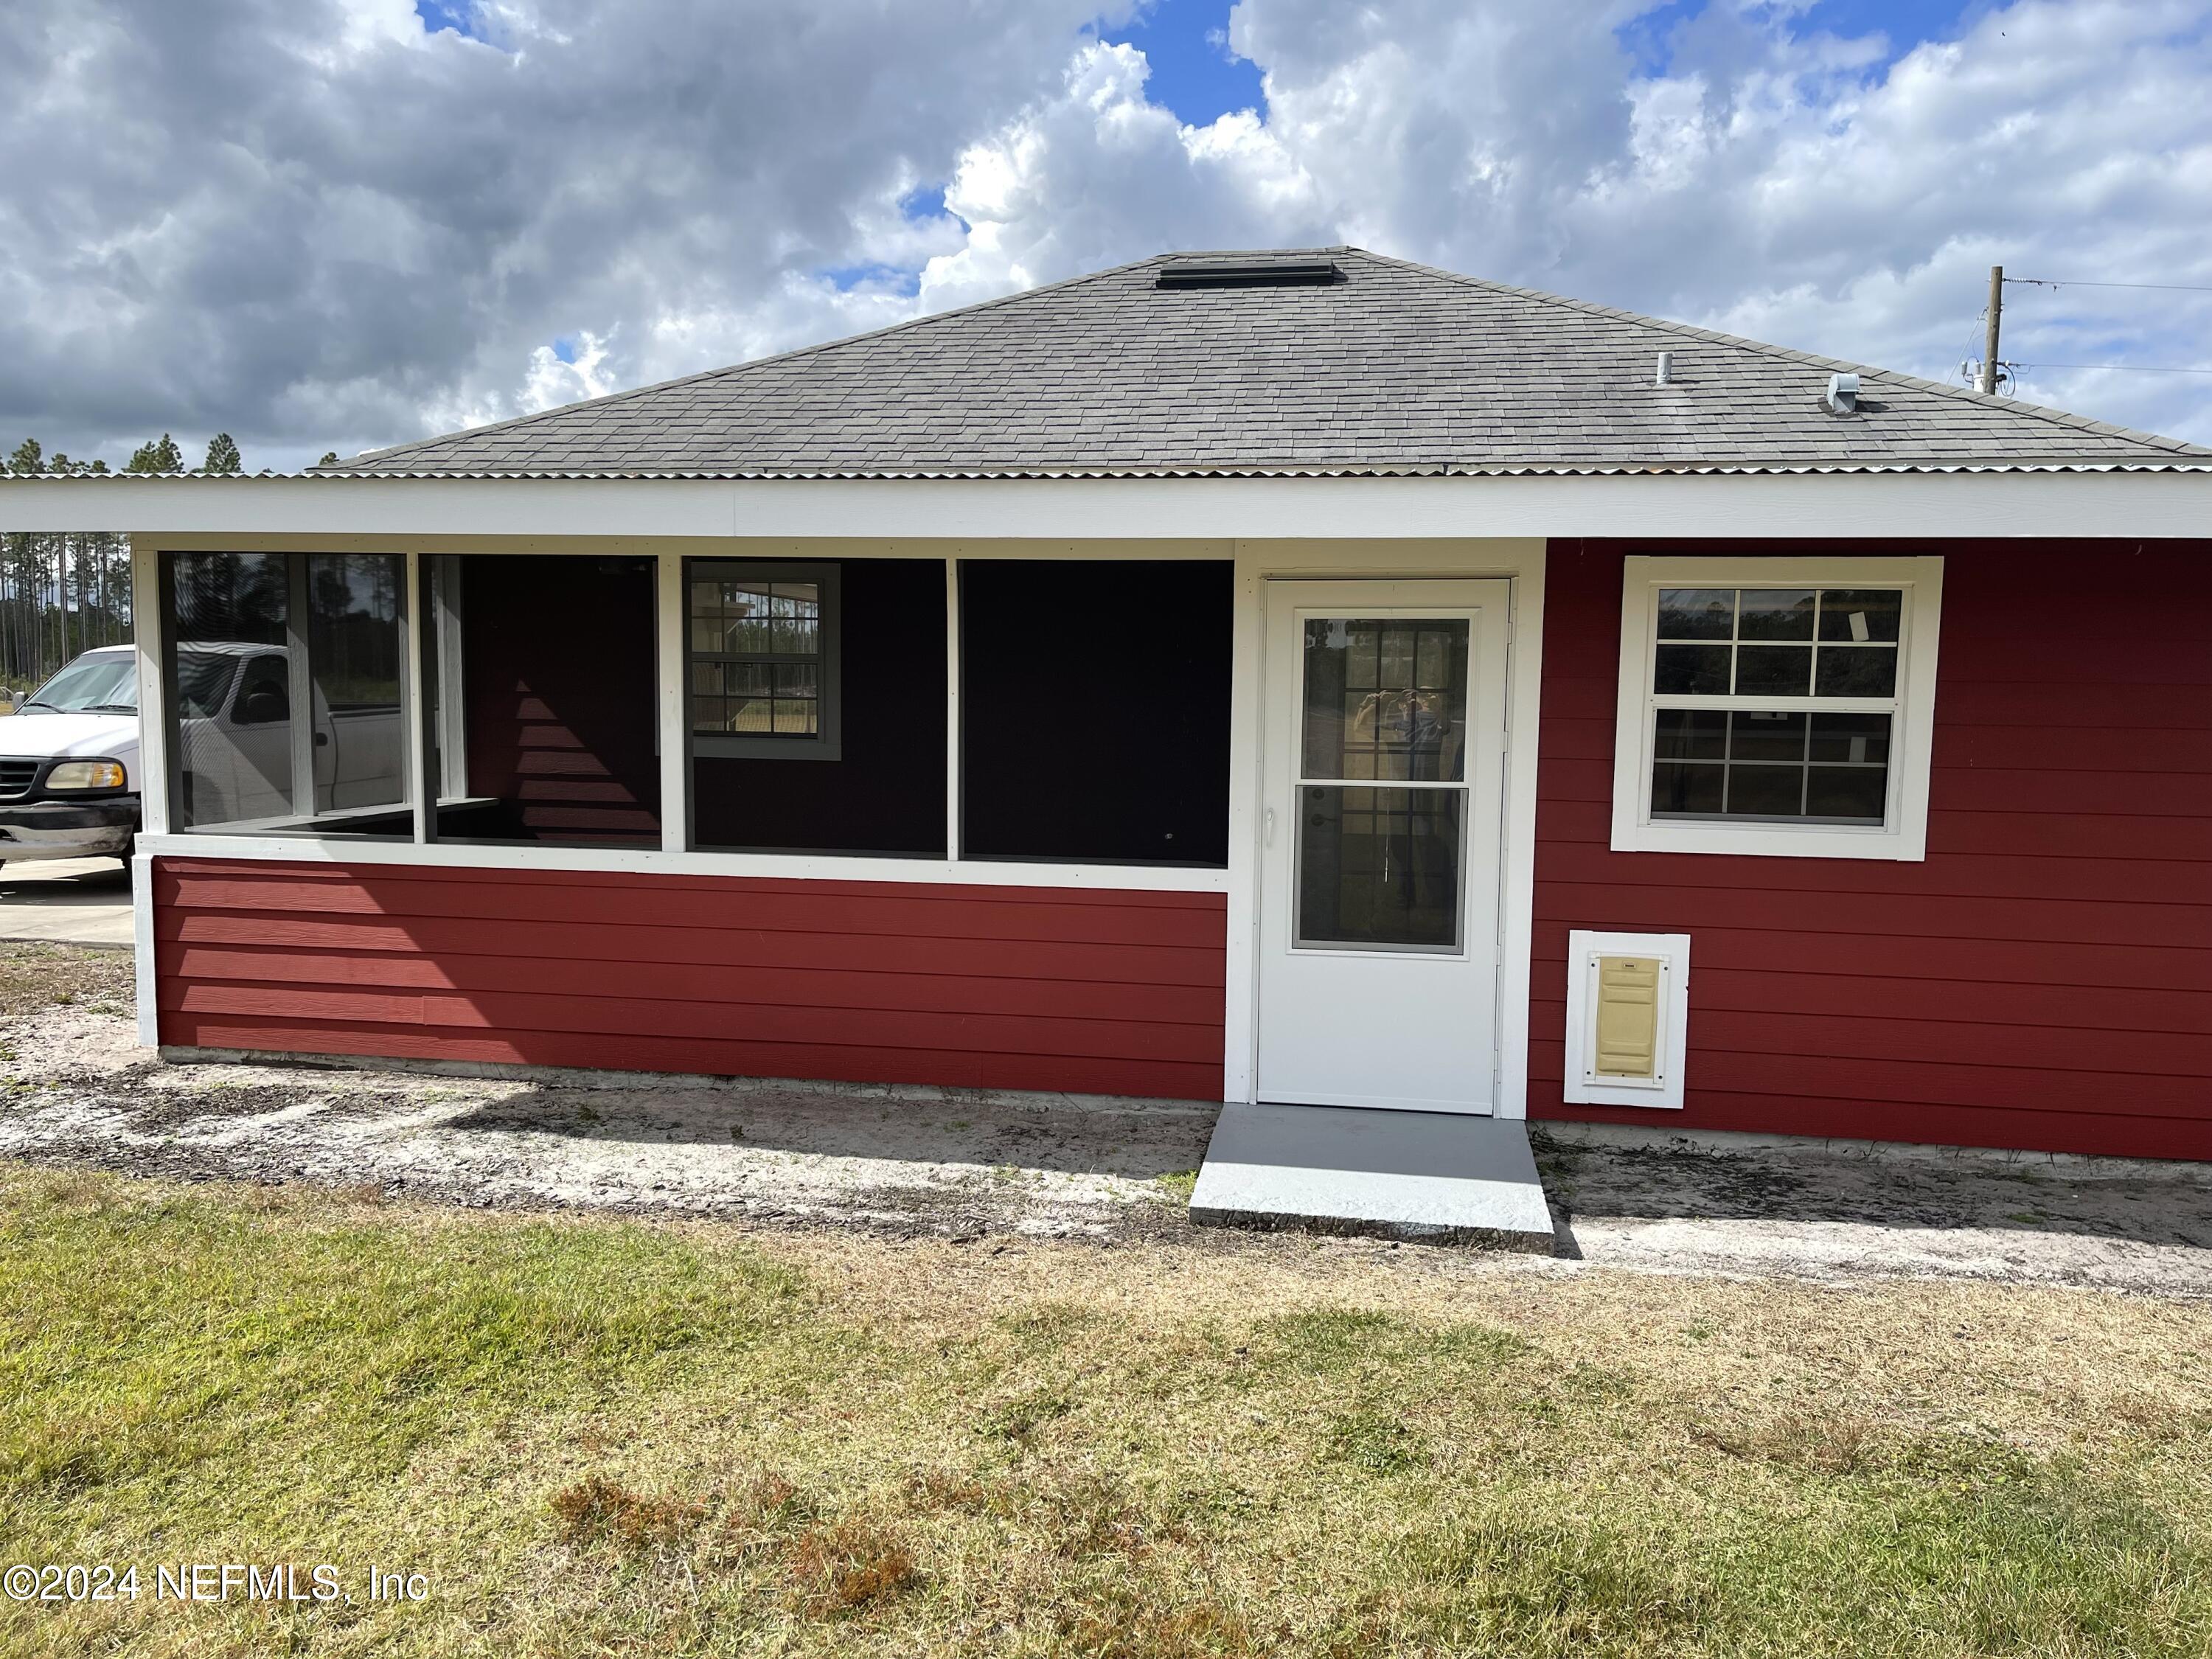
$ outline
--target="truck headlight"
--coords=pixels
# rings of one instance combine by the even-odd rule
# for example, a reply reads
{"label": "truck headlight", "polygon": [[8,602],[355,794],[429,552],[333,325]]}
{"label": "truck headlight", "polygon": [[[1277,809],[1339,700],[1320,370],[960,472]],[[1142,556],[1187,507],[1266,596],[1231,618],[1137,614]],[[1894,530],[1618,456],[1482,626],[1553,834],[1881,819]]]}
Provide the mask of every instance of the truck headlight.
{"label": "truck headlight", "polygon": [[125,766],[113,760],[67,761],[55,765],[46,775],[45,788],[53,792],[122,789],[125,787],[126,776]]}

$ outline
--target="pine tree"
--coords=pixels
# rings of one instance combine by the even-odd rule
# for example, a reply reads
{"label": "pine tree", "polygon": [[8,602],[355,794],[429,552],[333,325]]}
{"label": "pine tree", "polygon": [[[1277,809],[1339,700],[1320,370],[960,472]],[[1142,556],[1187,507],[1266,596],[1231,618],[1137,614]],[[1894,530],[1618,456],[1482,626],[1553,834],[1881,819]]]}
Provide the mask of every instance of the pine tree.
{"label": "pine tree", "polygon": [[139,447],[133,453],[125,470],[133,474],[180,474],[185,471],[183,455],[170,434],[165,433],[158,441],[150,441]]}
{"label": "pine tree", "polygon": [[238,445],[228,433],[218,433],[209,442],[205,459],[200,471],[205,475],[234,475],[242,471],[242,459]]}

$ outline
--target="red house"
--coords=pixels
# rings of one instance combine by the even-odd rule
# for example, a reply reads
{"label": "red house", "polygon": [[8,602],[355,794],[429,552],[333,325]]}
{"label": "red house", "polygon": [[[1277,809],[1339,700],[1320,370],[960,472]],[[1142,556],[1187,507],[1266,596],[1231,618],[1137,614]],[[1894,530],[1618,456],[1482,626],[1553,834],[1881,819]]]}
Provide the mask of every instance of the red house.
{"label": "red house", "polygon": [[164,1048],[933,1084],[1630,1123],[2154,1158],[2212,1158],[2212,451],[2051,410],[1339,248],[1159,258],[889,330],[276,478],[28,480],[0,484],[11,527],[120,527],[134,534],[146,744],[137,893],[143,1037]]}

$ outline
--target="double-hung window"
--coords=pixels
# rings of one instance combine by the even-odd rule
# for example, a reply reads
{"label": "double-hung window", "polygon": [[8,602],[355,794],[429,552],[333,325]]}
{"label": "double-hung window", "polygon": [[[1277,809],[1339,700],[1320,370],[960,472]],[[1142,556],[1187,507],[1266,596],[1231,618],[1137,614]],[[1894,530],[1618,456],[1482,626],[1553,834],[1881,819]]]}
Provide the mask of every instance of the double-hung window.
{"label": "double-hung window", "polygon": [[840,757],[839,684],[839,573],[837,566],[694,560],[687,568],[689,723],[694,754],[730,757],[836,760]]}
{"label": "double-hung window", "polygon": [[1626,559],[1612,844],[1615,849],[1905,860],[1923,859],[1942,561],[1939,558],[1706,558],[1653,556]]}

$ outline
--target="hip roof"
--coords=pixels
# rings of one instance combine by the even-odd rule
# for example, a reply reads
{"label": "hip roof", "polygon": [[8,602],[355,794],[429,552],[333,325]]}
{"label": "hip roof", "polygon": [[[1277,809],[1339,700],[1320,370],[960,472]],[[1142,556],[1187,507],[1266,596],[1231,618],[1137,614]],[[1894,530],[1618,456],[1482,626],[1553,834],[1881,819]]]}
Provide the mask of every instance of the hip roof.
{"label": "hip roof", "polygon": [[[2211,450],[2052,410],[1338,246],[1205,255],[1165,255],[853,337],[357,457],[314,471],[353,476],[787,477],[1332,476],[1544,472],[2189,469],[2212,462]],[[1826,401],[1829,375],[1861,376],[1855,410],[1839,415]],[[1655,384],[1659,353],[1671,354],[1668,384]]]}

